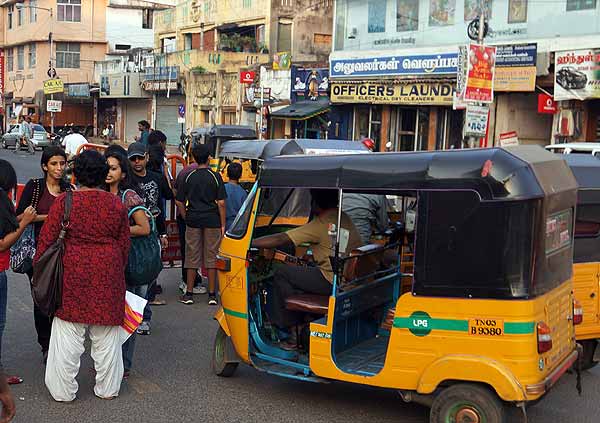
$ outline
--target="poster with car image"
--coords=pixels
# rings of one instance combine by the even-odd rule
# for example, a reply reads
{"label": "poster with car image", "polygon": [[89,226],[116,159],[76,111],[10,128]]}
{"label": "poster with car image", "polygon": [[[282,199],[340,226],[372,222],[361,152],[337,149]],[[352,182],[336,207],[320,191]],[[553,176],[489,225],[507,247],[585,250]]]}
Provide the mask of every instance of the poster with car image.
{"label": "poster with car image", "polygon": [[582,100],[596,98],[600,98],[600,49],[587,49],[583,50],[555,52],[555,71],[554,98],[556,101],[567,100]]}

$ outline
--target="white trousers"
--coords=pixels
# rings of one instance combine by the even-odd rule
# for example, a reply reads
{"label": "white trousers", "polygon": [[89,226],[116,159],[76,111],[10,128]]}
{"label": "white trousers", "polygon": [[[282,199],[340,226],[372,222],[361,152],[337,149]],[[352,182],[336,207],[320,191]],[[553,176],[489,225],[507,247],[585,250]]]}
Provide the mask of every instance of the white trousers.
{"label": "white trousers", "polygon": [[80,366],[80,358],[85,349],[84,344],[86,330],[89,330],[89,335],[91,342],[91,356],[94,361],[96,373],[96,383],[94,389],[96,395],[103,398],[108,398],[118,396],[124,372],[120,334],[120,326],[99,326],[68,322],[54,316],[52,325],[51,336],[45,375],[45,383],[52,397],[57,401],[66,402],[73,401],[76,397],[78,386],[76,379]]}

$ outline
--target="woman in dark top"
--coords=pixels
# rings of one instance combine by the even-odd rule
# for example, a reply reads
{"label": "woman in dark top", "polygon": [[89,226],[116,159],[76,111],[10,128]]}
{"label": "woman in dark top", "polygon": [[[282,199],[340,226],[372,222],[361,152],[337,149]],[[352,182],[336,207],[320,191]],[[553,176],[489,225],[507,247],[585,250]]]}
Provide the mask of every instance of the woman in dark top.
{"label": "woman in dark top", "polygon": [[[5,160],[0,159],[0,371],[2,370],[1,359],[1,349],[2,337],[5,325],[7,304],[7,277],[6,272],[9,268],[10,252],[10,248],[19,238],[27,226],[33,221],[36,216],[35,210],[30,206],[24,211],[21,221],[18,223],[13,204],[7,195],[15,188],[17,181],[15,171],[11,164]],[[8,384],[13,384],[22,382],[22,378],[15,376],[8,377]]]}
{"label": "woman in dark top", "polygon": [[[127,211],[118,197],[103,190],[109,167],[104,157],[95,150],[87,150],[78,155],[75,159],[73,172],[81,189],[73,192],[71,215],[65,239],[62,303],[53,320],[45,379],[46,385],[55,401],[68,402],[75,399],[78,387],[75,379],[79,371],[80,357],[84,350],[85,335],[87,331],[91,340],[91,355],[95,364],[96,375],[94,392],[99,398],[110,399],[118,395],[123,375],[122,340],[120,326],[123,322],[125,309],[125,268],[129,254],[130,232]],[[53,244],[59,235],[65,207],[65,194],[56,199],[40,234],[36,260]]]}
{"label": "woman in dark top", "polygon": [[[36,243],[37,243],[41,229],[47,217],[49,211],[57,196],[69,189],[70,185],[64,180],[64,176],[67,160],[66,154],[62,148],[55,146],[50,146],[43,150],[41,161],[41,167],[44,174],[44,178],[32,179],[26,184],[19,202],[16,212],[20,220],[25,209],[32,206],[37,212],[37,216],[34,222],[34,231]],[[34,321],[39,343],[41,347],[44,361],[45,362],[49,345],[51,328],[51,318],[43,314],[34,303]],[[30,281],[32,276],[32,270],[28,274]]]}

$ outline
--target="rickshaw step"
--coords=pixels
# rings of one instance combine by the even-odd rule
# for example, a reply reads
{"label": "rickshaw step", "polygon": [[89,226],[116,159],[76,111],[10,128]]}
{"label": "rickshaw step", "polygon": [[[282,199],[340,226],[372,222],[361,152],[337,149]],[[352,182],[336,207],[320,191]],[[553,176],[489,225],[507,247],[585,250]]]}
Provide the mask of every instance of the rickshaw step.
{"label": "rickshaw step", "polygon": [[385,336],[379,336],[365,341],[342,352],[336,353],[336,363],[339,368],[346,372],[369,376],[375,375],[381,371],[384,366],[389,341],[389,337]]}
{"label": "rickshaw step", "polygon": [[297,363],[287,363],[282,360],[271,357],[267,357],[262,354],[253,354],[252,361],[254,367],[261,371],[271,374],[288,378],[318,383],[329,383],[329,380],[321,378],[312,374],[307,366]]}

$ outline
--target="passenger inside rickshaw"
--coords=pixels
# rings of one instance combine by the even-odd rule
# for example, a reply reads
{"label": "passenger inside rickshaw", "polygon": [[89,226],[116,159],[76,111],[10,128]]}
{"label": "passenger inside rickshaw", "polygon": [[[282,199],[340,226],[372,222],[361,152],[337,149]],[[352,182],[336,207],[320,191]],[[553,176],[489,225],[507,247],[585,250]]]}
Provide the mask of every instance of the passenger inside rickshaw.
{"label": "passenger inside rickshaw", "polygon": [[[356,228],[348,216],[341,212],[341,231],[336,228],[338,220],[338,192],[334,190],[269,189],[263,190],[251,250],[251,264],[249,269],[251,324],[256,324],[253,339],[259,351],[285,359],[300,358],[307,352],[309,341],[308,322],[326,318],[329,311],[329,297],[335,293],[341,300],[336,307],[336,324],[345,337],[337,337],[335,353],[340,357],[338,365],[349,371],[356,370],[353,355],[344,353],[359,345],[371,347],[374,342],[385,352],[393,317],[389,312],[400,294],[401,279],[399,257],[400,248],[405,242],[404,224],[392,225],[392,230],[384,231],[384,238],[363,242]],[[289,223],[293,220],[295,224],[275,224],[284,209]],[[351,313],[343,312],[344,301],[354,302]],[[336,261],[335,247],[338,231],[340,242]],[[289,216],[292,209],[296,210],[296,216]],[[337,271],[337,278],[334,286],[334,275]],[[291,356],[288,351],[301,355]],[[396,207],[391,213],[399,213]],[[265,224],[266,216],[270,221]]]}

